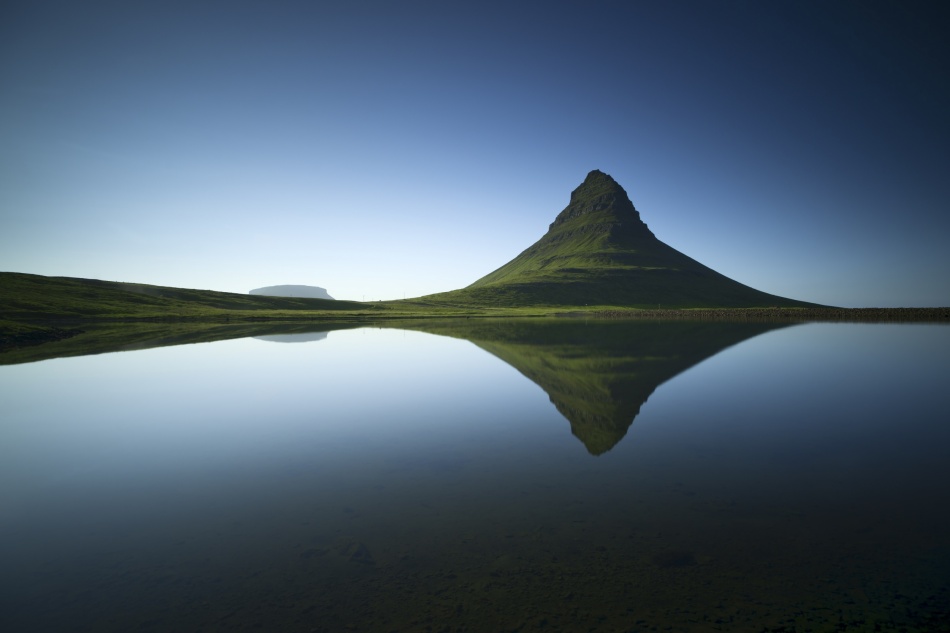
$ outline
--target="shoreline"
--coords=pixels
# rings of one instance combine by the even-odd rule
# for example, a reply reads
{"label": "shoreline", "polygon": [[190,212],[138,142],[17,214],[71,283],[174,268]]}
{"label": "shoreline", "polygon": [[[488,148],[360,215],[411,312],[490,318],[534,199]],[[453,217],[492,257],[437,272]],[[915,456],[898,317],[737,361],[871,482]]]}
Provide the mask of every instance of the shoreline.
{"label": "shoreline", "polygon": [[196,330],[209,327],[290,326],[320,327],[329,323],[345,323],[352,327],[383,321],[483,319],[536,319],[565,318],[651,320],[766,321],[792,323],[823,322],[874,323],[921,323],[950,324],[950,307],[928,308],[699,308],[673,309],[617,309],[557,311],[552,307],[533,314],[515,311],[495,313],[428,313],[424,310],[394,314],[342,313],[307,313],[296,315],[291,313],[269,316],[239,312],[210,316],[194,316],[82,318],[47,317],[25,320],[0,320],[0,355],[17,350],[66,340],[84,333],[87,328],[118,328],[148,325],[173,328],[193,326]]}
{"label": "shoreline", "polygon": [[581,313],[569,313],[564,316],[598,316],[602,318],[656,319],[742,320],[767,320],[805,322],[845,322],[868,323],[887,322],[950,323],[950,307],[938,308],[731,308],[648,310],[611,310]]}

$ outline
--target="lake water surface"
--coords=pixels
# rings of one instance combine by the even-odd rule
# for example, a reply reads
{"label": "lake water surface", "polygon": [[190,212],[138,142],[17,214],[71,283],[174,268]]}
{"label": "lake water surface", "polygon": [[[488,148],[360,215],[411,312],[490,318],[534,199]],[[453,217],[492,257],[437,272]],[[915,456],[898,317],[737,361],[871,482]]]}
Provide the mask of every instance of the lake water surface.
{"label": "lake water surface", "polygon": [[950,327],[934,325],[465,320],[280,335],[264,330],[256,337],[0,366],[0,631],[950,631]]}

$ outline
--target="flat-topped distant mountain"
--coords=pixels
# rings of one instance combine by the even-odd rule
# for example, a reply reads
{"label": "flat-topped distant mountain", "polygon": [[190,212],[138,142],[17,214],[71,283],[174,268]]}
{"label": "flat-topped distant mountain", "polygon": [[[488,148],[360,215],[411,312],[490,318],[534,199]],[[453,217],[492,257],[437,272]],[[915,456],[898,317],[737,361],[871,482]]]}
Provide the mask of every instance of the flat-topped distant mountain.
{"label": "flat-topped distant mountain", "polygon": [[739,283],[711,269],[660,241],[645,224],[623,188],[607,174],[594,169],[571,194],[569,205],[559,213],[544,236],[508,263],[463,289],[425,297],[429,301],[501,307],[530,306],[610,306],[641,308],[674,308],[817,307],[811,304],[766,293]]}
{"label": "flat-topped distant mountain", "polygon": [[315,286],[301,285],[276,285],[251,290],[248,294],[281,297],[293,297],[306,298],[333,299],[327,292],[325,288]]}

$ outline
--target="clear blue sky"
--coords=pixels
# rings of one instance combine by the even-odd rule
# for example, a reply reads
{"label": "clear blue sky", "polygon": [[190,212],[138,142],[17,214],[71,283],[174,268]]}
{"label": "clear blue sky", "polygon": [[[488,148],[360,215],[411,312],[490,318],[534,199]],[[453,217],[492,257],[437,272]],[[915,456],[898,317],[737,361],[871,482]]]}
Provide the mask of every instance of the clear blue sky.
{"label": "clear blue sky", "polygon": [[244,292],[259,286],[287,283],[324,286],[336,298],[369,300],[415,296],[462,287],[505,263],[540,237],[591,168],[607,172],[625,187],[642,217],[660,239],[712,268],[758,289],[798,299],[847,306],[950,306],[950,19],[941,2],[360,2],[17,2],[0,7],[0,270]]}

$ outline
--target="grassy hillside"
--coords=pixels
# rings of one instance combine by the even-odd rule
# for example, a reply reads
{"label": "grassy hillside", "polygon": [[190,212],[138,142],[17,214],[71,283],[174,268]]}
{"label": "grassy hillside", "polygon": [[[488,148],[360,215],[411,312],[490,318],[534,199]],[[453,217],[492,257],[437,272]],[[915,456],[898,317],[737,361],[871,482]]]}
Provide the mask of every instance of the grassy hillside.
{"label": "grassy hillside", "polygon": [[332,329],[361,323],[432,318],[461,322],[473,317],[533,317],[583,313],[595,317],[631,319],[671,319],[741,321],[917,321],[946,322],[950,317],[950,308],[916,309],[746,308],[718,309],[640,309],[595,305],[576,307],[569,305],[506,305],[507,300],[519,298],[503,285],[500,292],[488,290],[479,304],[479,289],[426,298],[374,303],[255,296],[63,277],[48,277],[16,273],[0,273],[0,364],[157,345],[199,342],[280,331],[312,331],[315,327]]}
{"label": "grassy hillside", "polygon": [[362,312],[379,310],[375,305],[356,302],[313,299],[274,297],[185,289],[129,283],[62,277],[50,277],[18,273],[0,273],[0,320],[17,321],[70,320],[205,318],[217,317],[294,315],[303,312]]}
{"label": "grassy hillside", "polygon": [[[497,310],[413,301],[373,302],[369,303],[333,300],[252,295],[65,277],[50,277],[19,273],[0,273],[0,354],[42,344],[50,345],[95,330],[101,334],[107,328],[118,345],[135,344],[140,336],[148,339],[182,335],[180,324],[189,324],[200,339],[210,333],[207,324],[231,324],[262,322],[366,321],[375,319],[425,316],[478,316],[497,313]],[[55,345],[69,353],[70,346],[86,343],[99,350],[102,346],[96,337],[82,336],[68,345]],[[147,328],[130,326],[149,322],[161,323],[166,333],[157,333]],[[536,315],[540,312],[508,309],[505,314]],[[126,324],[122,329],[101,327],[110,324]],[[240,331],[232,327],[227,332]]]}
{"label": "grassy hillside", "polygon": [[560,213],[542,238],[511,261],[462,290],[425,297],[434,302],[491,306],[604,306],[646,308],[753,307],[805,307],[814,305],[758,291],[726,277],[690,258],[657,239],[642,220],[624,190],[608,175],[594,170],[571,195],[570,204]]}
{"label": "grassy hillside", "polygon": [[[382,305],[315,299],[269,297],[64,277],[50,277],[18,273],[0,273],[0,353],[42,344],[50,344],[70,338],[89,329],[88,324],[116,322],[149,322],[235,323],[268,320],[356,319],[370,317],[386,311]],[[129,330],[130,337],[137,335]]]}
{"label": "grassy hillside", "polygon": [[681,313],[706,309],[703,318],[747,319],[749,314],[722,313],[709,317],[708,310],[757,311],[754,318],[806,320],[947,320],[946,310],[908,311],[875,316],[828,308],[761,292],[728,278],[690,258],[657,239],[642,220],[622,187],[606,174],[595,170],[572,192],[569,204],[557,217],[543,237],[511,261],[463,289],[405,300],[370,303],[297,297],[279,297],[187,289],[131,283],[16,273],[0,273],[0,353],[64,340],[88,329],[88,323],[146,322],[236,324],[261,321],[339,321],[439,317],[541,316],[578,311],[627,318],[679,318]]}
{"label": "grassy hillside", "polygon": [[415,315],[453,315],[536,314],[566,309],[756,307],[770,306],[805,307],[809,304],[763,293],[726,278],[659,241],[641,220],[625,192],[610,176],[594,170],[572,194],[570,204],[558,215],[547,234],[513,260],[464,289],[410,300],[368,303],[292,297],[280,297],[195,290],[119,282],[0,272],[0,322],[27,324],[97,320],[229,320],[326,318],[328,314],[351,317]]}

